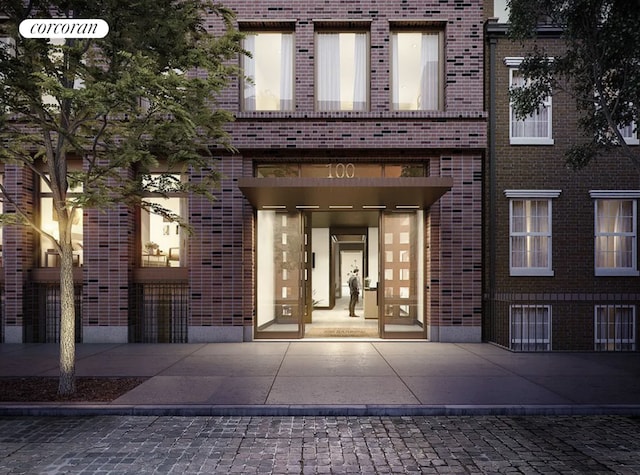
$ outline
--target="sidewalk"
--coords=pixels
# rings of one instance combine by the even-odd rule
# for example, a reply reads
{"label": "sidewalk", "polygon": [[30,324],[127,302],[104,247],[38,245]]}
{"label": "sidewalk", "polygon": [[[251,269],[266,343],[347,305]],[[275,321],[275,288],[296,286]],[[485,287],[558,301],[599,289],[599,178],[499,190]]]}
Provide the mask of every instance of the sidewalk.
{"label": "sidewalk", "polygon": [[[640,414],[640,353],[513,353],[489,344],[462,344],[409,341],[316,341],[189,344],[78,344],[76,374],[80,376],[146,376],[148,380],[111,403],[102,405],[70,403],[28,404],[0,403],[0,415],[47,414],[212,415],[441,415],[464,414]],[[54,344],[2,344],[0,348],[0,376],[57,376],[58,347]]]}

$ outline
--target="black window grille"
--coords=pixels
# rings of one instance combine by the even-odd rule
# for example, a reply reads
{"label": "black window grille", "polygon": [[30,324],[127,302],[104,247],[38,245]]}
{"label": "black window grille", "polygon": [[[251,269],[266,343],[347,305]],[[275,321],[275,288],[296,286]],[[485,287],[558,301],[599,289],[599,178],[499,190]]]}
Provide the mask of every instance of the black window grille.
{"label": "black window grille", "polygon": [[129,341],[135,343],[188,343],[188,283],[136,283],[131,288],[131,300],[129,320]]}
{"label": "black window grille", "polygon": [[[30,283],[25,287],[24,310],[25,314],[24,325],[24,342],[29,343],[58,343],[60,338],[61,302],[60,283]],[[74,285],[75,300],[75,312],[76,316],[75,327],[75,339],[76,343],[82,342],[82,285]]]}

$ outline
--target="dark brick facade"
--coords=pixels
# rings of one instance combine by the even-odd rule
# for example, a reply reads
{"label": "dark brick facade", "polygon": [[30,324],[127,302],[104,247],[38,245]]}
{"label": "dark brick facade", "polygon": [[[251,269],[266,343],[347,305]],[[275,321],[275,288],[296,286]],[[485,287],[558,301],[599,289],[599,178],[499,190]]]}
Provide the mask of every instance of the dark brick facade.
{"label": "dark brick facade", "polygon": [[[566,165],[564,153],[568,146],[584,140],[577,126],[577,117],[573,100],[561,91],[553,96],[553,146],[509,145],[509,67],[503,63],[506,57],[523,57],[526,51],[521,45],[510,41],[504,36],[505,26],[489,24],[485,54],[487,66],[492,53],[495,57],[495,70],[487,69],[486,91],[490,91],[491,78],[495,80],[495,96],[487,95],[488,102],[492,101],[495,108],[495,144],[490,143],[485,171],[487,182],[484,195],[485,206],[484,219],[487,224],[485,231],[485,338],[509,347],[508,314],[510,305],[549,305],[552,310],[552,350],[594,350],[594,305],[636,305],[640,302],[639,277],[596,277],[594,259],[594,200],[590,195],[590,190],[638,190],[638,174],[626,159],[615,155],[604,157],[580,171],[573,171]],[[560,196],[552,199],[552,277],[534,277],[510,276],[509,259],[509,202],[504,190],[561,190]],[[556,35],[536,40],[552,55],[561,46]],[[491,176],[489,160],[494,160],[495,176]],[[495,206],[493,218],[490,209],[491,201]],[[492,273],[491,262],[495,262]]]}
{"label": "dark brick facade", "polygon": [[[253,176],[254,163],[284,160],[290,161],[347,160],[354,163],[419,162],[428,164],[431,177],[452,177],[453,188],[425,212],[425,313],[434,340],[479,341],[482,322],[482,205],[483,171],[487,126],[483,92],[483,6],[481,0],[456,0],[387,2],[330,0],[321,2],[260,1],[229,0],[224,4],[236,11],[238,23],[280,19],[295,24],[295,110],[288,112],[242,112],[239,106],[240,88],[236,81],[218,99],[217,105],[234,113],[236,120],[227,127],[238,154],[218,153],[218,167],[223,176],[214,203],[194,196],[189,199],[189,220],[194,232],[189,243],[188,266],[166,273],[135,268],[141,244],[137,238],[136,213],[123,207],[103,213],[89,210],[84,213],[84,266],[76,271],[76,280],[81,286],[84,341],[126,341],[131,317],[131,285],[140,282],[187,282],[189,290],[188,341],[243,341],[251,338],[255,309],[255,212],[236,184],[239,178]],[[370,37],[369,112],[316,112],[314,107],[315,21],[328,20],[367,20]],[[391,68],[390,33],[395,25],[438,27],[444,35],[444,106],[442,111],[393,112],[391,108]],[[57,281],[56,269],[38,269],[33,257],[35,237],[28,231],[10,227],[4,230],[4,336],[7,341],[21,341],[24,284],[32,280]],[[35,212],[35,193],[26,170],[5,166],[6,186]],[[222,26],[217,18],[209,18],[208,27],[214,34]]]}

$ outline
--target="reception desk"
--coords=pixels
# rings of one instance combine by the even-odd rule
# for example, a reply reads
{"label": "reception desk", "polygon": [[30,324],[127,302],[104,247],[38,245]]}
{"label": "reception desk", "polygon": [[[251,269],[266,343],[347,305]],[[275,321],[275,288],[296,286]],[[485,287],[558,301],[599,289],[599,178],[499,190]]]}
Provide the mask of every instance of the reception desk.
{"label": "reception desk", "polygon": [[373,288],[366,288],[364,291],[363,303],[364,309],[364,318],[369,319],[374,319],[378,318],[377,292],[377,289]]}

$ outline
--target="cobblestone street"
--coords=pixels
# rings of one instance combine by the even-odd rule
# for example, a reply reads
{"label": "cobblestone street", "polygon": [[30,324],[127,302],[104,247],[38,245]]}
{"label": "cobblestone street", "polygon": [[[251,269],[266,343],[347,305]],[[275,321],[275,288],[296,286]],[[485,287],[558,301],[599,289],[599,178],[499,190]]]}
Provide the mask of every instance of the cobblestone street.
{"label": "cobblestone street", "polygon": [[0,474],[35,474],[232,473],[246,474],[387,473],[614,473],[625,474],[640,473],[640,417],[579,416],[543,417],[538,416],[380,417],[161,417],[97,416],[93,417],[7,417],[0,419]]}

